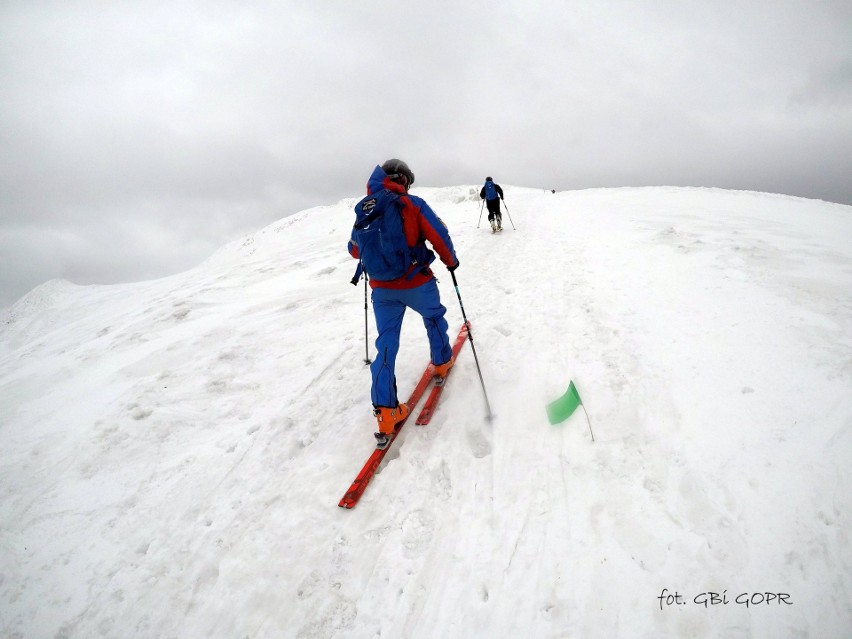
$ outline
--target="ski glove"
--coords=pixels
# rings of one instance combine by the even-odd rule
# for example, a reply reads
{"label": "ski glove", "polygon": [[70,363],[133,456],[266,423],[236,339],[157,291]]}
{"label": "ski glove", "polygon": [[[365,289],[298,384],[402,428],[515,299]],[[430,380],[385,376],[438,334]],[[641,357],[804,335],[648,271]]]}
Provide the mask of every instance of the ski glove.
{"label": "ski glove", "polygon": [[460,263],[458,259],[457,260],[455,264],[455,265],[447,267],[449,272],[453,272],[454,271],[459,267]]}

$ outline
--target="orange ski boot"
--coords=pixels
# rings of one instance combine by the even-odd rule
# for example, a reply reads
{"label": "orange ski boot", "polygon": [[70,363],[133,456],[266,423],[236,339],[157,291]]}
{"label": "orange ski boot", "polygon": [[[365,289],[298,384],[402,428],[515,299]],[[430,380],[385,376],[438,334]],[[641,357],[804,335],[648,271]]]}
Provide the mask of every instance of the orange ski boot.
{"label": "orange ski boot", "polygon": [[374,407],[374,415],[376,418],[379,431],[375,435],[377,442],[377,448],[382,449],[387,447],[398,425],[408,417],[410,410],[406,404],[400,403],[396,408],[386,407]]}
{"label": "orange ski boot", "polygon": [[443,364],[439,365],[433,365],[434,370],[433,372],[433,376],[442,378],[442,379],[446,377],[449,371],[454,364],[454,357],[451,357],[451,359]]}

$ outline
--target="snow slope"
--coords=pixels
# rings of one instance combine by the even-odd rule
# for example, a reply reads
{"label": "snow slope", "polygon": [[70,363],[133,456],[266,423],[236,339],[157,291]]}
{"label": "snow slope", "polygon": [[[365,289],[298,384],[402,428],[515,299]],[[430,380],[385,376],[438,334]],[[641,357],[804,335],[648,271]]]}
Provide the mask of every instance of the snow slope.
{"label": "snow slope", "polygon": [[[5,637],[646,637],[848,637],[852,631],[852,556],[849,537],[852,440],[852,207],[760,193],[674,188],[618,189],[556,193],[506,186],[505,231],[494,236],[479,220],[478,186],[416,189],[449,225],[462,264],[457,277],[496,420],[489,426],[470,345],[465,346],[432,424],[406,427],[355,510],[339,509],[338,501],[373,447],[364,336],[364,288],[349,284],[355,264],[345,251],[355,199],[302,212],[233,243],[193,270],[153,282],[97,287],[51,281],[22,298],[0,321],[0,634]],[[429,359],[423,327],[413,313],[406,318],[397,372],[401,396],[406,396]],[[581,410],[560,426],[549,425],[544,409],[573,379],[584,401],[596,442]],[[463,320],[450,277],[437,268],[453,334]]]}

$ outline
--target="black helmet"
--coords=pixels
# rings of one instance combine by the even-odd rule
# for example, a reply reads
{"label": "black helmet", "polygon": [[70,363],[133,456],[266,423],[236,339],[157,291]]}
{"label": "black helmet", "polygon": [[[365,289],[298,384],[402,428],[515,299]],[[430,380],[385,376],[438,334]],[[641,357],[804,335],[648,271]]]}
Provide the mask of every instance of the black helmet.
{"label": "black helmet", "polygon": [[492,181],[492,177],[488,176],[490,177],[486,177],[486,181]]}
{"label": "black helmet", "polygon": [[390,178],[396,180],[402,176],[406,177],[407,183],[405,186],[409,187],[415,182],[415,176],[408,166],[404,161],[397,159],[390,159],[380,166]]}

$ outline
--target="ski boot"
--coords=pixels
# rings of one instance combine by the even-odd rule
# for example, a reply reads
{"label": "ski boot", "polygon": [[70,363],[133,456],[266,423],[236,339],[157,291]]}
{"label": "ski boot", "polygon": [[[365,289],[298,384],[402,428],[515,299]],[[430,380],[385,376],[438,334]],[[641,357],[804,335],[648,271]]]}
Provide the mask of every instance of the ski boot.
{"label": "ski boot", "polygon": [[441,365],[433,365],[433,377],[438,378],[436,381],[436,385],[441,385],[446,377],[449,371],[454,364],[454,357],[451,357],[451,359]]}
{"label": "ski boot", "polygon": [[406,404],[400,403],[396,408],[386,407],[375,407],[374,412],[377,422],[379,432],[374,433],[377,443],[377,448],[382,450],[388,446],[395,431],[400,423],[408,417],[410,410]]}

